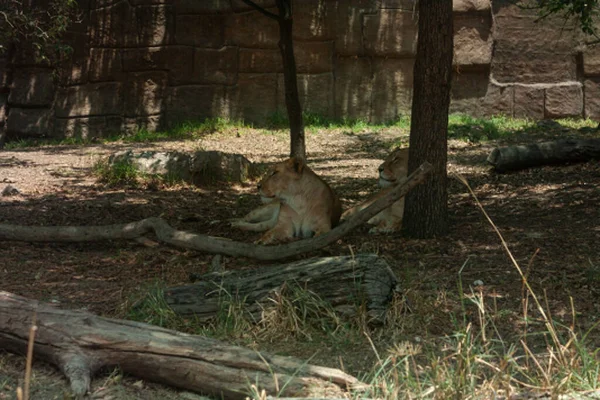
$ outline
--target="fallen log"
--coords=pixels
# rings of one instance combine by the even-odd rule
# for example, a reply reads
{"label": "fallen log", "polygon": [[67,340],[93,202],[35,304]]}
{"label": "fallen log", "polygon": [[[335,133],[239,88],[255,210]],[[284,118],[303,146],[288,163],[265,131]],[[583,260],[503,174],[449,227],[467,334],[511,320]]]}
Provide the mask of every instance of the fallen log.
{"label": "fallen log", "polygon": [[527,145],[512,146],[499,148],[495,148],[487,158],[487,162],[492,165],[497,172],[503,172],[522,169],[544,165],[557,164],[588,161],[594,159],[600,159],[600,139],[561,139],[559,140]]}
{"label": "fallen log", "polygon": [[190,335],[142,323],[100,317],[84,311],[62,310],[48,304],[28,299],[6,292],[0,292],[0,347],[9,351],[25,354],[32,317],[35,313],[37,330],[33,356],[58,366],[68,378],[74,395],[80,397],[88,391],[93,374],[104,366],[119,366],[124,372],[142,378],[193,391],[227,399],[244,399],[248,394],[251,383],[271,394],[294,397],[306,397],[323,390],[341,393],[342,389],[358,383],[357,379],[337,369],[311,365],[297,359],[263,353],[200,336]]}
{"label": "fallen log", "polygon": [[383,322],[389,303],[397,289],[398,281],[385,260],[374,254],[362,254],[355,257],[345,256],[307,259],[283,265],[267,266],[247,271],[230,271],[222,273],[214,272],[194,277],[200,282],[189,285],[169,288],[164,291],[165,300],[175,313],[182,315],[193,315],[203,321],[216,316],[222,308],[222,301],[231,299],[244,303],[244,309],[254,321],[260,321],[262,312],[274,306],[271,301],[273,295],[293,286],[309,291],[341,313],[354,313],[356,308],[364,305],[370,322]]}
{"label": "fallen log", "polygon": [[265,246],[257,245],[183,231],[177,231],[170,226],[162,218],[148,218],[140,221],[123,224],[100,226],[64,226],[54,227],[24,226],[0,224],[0,240],[6,240],[36,242],[79,242],[126,239],[133,240],[141,238],[148,234],[153,232],[160,241],[175,246],[205,252],[240,257],[247,257],[262,260],[280,260],[322,248],[338,240],[352,230],[361,225],[405,195],[414,187],[424,181],[432,169],[432,165],[426,162],[418,168],[404,181],[396,185],[393,189],[366,208],[357,213],[346,222],[325,234],[315,237],[286,244],[274,246]]}

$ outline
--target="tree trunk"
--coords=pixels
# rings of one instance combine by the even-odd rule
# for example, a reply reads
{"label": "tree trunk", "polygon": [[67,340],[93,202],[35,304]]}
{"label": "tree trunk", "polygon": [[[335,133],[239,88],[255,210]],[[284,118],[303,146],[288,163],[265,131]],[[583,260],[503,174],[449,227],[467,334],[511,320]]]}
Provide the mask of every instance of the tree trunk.
{"label": "tree trunk", "polygon": [[99,317],[85,311],[61,310],[51,305],[31,300],[5,292],[0,292],[0,348],[25,354],[32,317],[36,320],[37,331],[35,339],[34,358],[42,359],[58,366],[69,379],[73,393],[80,398],[88,391],[92,375],[104,366],[118,366],[125,372],[139,377],[185,389],[227,399],[244,399],[248,393],[249,384],[256,383],[270,394],[280,394],[284,396],[309,396],[314,388],[327,389],[339,393],[341,388],[358,382],[355,378],[336,369],[311,365],[294,358],[270,355],[241,347],[231,345],[205,337],[185,334],[142,323]]}
{"label": "tree trunk", "polygon": [[285,98],[287,112],[290,125],[290,139],[291,143],[290,156],[306,161],[305,136],[302,109],[299,97],[297,81],[297,71],[294,53],[292,31],[293,25],[292,0],[277,0],[276,2],[279,12],[279,20],[280,37],[279,46],[283,63]]}
{"label": "tree trunk", "polygon": [[402,230],[409,236],[419,238],[429,238],[444,235],[448,231],[447,194],[447,134],[451,81],[453,49],[453,23],[452,0],[419,0],[418,45],[414,69],[414,80],[410,140],[409,171],[413,171],[426,160],[432,164],[434,173],[432,179],[409,193],[406,199],[405,214]]}
{"label": "tree trunk", "polygon": [[562,164],[570,162],[578,162],[587,161],[593,159],[600,159],[600,139],[563,139],[555,141],[535,144],[495,148],[487,158],[487,162],[494,166],[496,172],[503,172],[551,164]]}
{"label": "tree trunk", "polygon": [[258,270],[244,271],[234,271],[223,273],[211,273],[195,277],[200,282],[189,285],[165,289],[165,301],[179,315],[193,315],[201,320],[212,318],[220,311],[223,300],[230,300],[244,303],[244,311],[248,312],[254,321],[260,321],[263,311],[273,306],[271,299],[275,293],[281,293],[293,285],[313,293],[341,313],[354,313],[357,307],[365,306],[370,321],[381,323],[384,320],[388,305],[396,289],[397,279],[384,260],[373,254],[363,254],[355,257],[347,256],[308,259],[288,264],[262,267]]}

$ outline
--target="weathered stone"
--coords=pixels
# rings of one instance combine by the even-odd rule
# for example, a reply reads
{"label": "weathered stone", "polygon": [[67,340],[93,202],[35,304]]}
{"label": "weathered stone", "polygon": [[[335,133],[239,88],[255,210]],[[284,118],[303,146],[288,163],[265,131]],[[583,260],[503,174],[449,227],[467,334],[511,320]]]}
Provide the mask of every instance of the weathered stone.
{"label": "weathered stone", "polygon": [[294,20],[293,25],[293,36],[295,40],[330,40],[335,38],[336,26],[337,22],[336,15],[336,2],[331,0],[318,0],[314,1],[298,0],[294,0],[293,5]]}
{"label": "weathered stone", "polygon": [[[324,73],[322,74],[298,74],[298,85],[299,95],[303,110],[303,112],[317,115],[328,116],[333,116],[334,78],[333,73]],[[278,89],[277,87],[278,100],[277,104],[279,112],[286,113],[284,79],[282,74],[278,74]]]}
{"label": "weathered stone", "polygon": [[377,13],[372,15],[367,13],[364,17],[364,25],[365,49],[368,54],[383,56],[414,56],[416,52],[418,27],[416,14],[410,11],[397,10],[393,9],[382,9]]}
{"label": "weathered stone", "polygon": [[87,116],[112,114],[117,115],[122,114],[123,104],[122,84],[119,82],[100,83],[90,84],[65,88],[58,91],[55,105],[56,117],[62,117]]}
{"label": "weathered stone", "polygon": [[391,121],[397,119],[401,116],[410,114],[412,103],[413,70],[414,60],[410,59],[393,59],[377,59],[373,61],[373,90],[372,99],[371,122],[380,123]]}
{"label": "weathered stone", "polygon": [[491,33],[492,20],[490,13],[483,16],[468,14],[456,14],[454,17],[454,55],[453,64],[465,67],[469,67],[483,65],[490,65],[492,57],[492,47],[493,41]]}
{"label": "weathered stone", "polygon": [[589,46],[584,50],[582,54],[583,60],[583,72],[586,77],[596,76],[600,76],[600,46]]}
{"label": "weathered stone", "polygon": [[175,39],[173,34],[175,27],[175,15],[173,6],[165,5],[167,6],[139,6],[135,8],[136,27],[137,39],[137,44],[141,46],[155,46],[173,44]]}
{"label": "weathered stone", "polygon": [[335,84],[335,114],[336,118],[362,119],[369,120],[371,116],[370,111],[373,84],[372,79],[371,63],[369,58],[339,57],[336,61],[336,68],[337,74]]}
{"label": "weathered stone", "polygon": [[333,69],[333,42],[296,42],[294,47],[297,69],[298,73],[318,73],[331,72]]}
{"label": "weathered stone", "polygon": [[47,108],[24,109],[12,107],[14,108],[10,108],[7,120],[7,133],[21,137],[31,136],[40,137],[48,135],[51,125],[52,110]]}
{"label": "weathered stone", "polygon": [[519,118],[530,118],[536,120],[540,120],[545,118],[545,109],[544,107],[545,93],[544,89],[533,87],[514,86],[514,117]]}
{"label": "weathered stone", "polygon": [[491,83],[488,86],[486,94],[483,100],[483,113],[488,116],[493,115],[498,115],[513,116],[514,87],[510,86],[501,86]]}
{"label": "weathered stone", "polygon": [[585,108],[584,113],[585,118],[588,118],[596,120],[600,119],[600,78],[593,78],[591,79],[586,79],[584,83]]}
{"label": "weathered stone", "polygon": [[209,83],[226,84],[230,85],[235,83],[237,79],[238,59],[238,47],[224,47],[218,50],[210,49],[195,49],[193,73],[191,77],[190,81],[194,83]]}
{"label": "weathered stone", "polygon": [[58,138],[78,138],[87,139],[107,137],[121,132],[123,119],[119,117],[110,117],[98,116],[96,117],[70,118],[66,119],[60,118],[56,118],[54,122],[54,136]]}
{"label": "weathered stone", "polygon": [[151,72],[139,72],[129,73],[126,83],[124,102],[124,113],[126,117],[142,116],[163,113],[166,103],[167,72],[153,71]]}
{"label": "weathered stone", "polygon": [[453,0],[453,12],[470,12],[483,11],[487,11],[491,9],[491,0]]}
{"label": "weathered stone", "polygon": [[545,115],[550,118],[581,117],[583,110],[583,94],[581,85],[577,83],[570,85],[563,85],[551,87],[546,90],[545,111]]}
{"label": "weathered stone", "polygon": [[196,0],[174,0],[174,2],[178,15],[187,14],[196,14],[219,13],[223,13],[232,11],[230,0],[204,0],[200,1]]}
{"label": "weathered stone", "polygon": [[273,49],[239,49],[239,72],[248,72],[252,73],[263,72],[282,72],[283,68],[281,54],[279,50]]}
{"label": "weathered stone", "polygon": [[182,122],[189,121],[200,121],[210,117],[230,117],[230,101],[223,86],[209,85],[192,85],[188,86],[179,86],[170,88],[167,103],[167,126],[172,127]]}
{"label": "weathered stone", "polygon": [[492,72],[493,76],[498,82],[505,83],[517,82],[522,83],[553,83],[577,80],[577,64],[575,55],[557,55],[546,53],[531,54],[527,57],[522,57],[516,58],[496,50],[492,65]]}
{"label": "weathered stone", "polygon": [[193,48],[186,46],[165,46],[161,47],[156,47],[136,49],[123,49],[123,70],[127,72],[140,71],[157,70],[168,71],[169,85],[176,85],[190,82],[193,70],[194,52]]}
{"label": "weathered stone", "polygon": [[89,80],[93,82],[119,80],[122,76],[122,61],[121,50],[115,49],[92,48],[90,51],[89,76]]}
{"label": "weathered stone", "polygon": [[13,80],[9,96],[8,101],[11,106],[48,106],[53,102],[54,96],[54,86],[52,70],[46,69],[23,69],[17,68],[13,74]]}
{"label": "weathered stone", "polygon": [[[335,44],[337,55],[347,55],[349,56],[364,55],[365,51],[363,43],[363,18],[365,14],[374,13],[379,9],[376,0],[339,0],[337,3],[337,18]],[[368,38],[369,40],[378,38]]]}
{"label": "weathered stone", "polygon": [[170,179],[181,180],[189,182],[199,186],[216,182],[243,182],[254,176],[256,169],[250,161],[240,154],[231,154],[214,151],[199,151],[190,154],[179,152],[159,152],[153,151],[135,152],[131,150],[114,153],[109,158],[109,164],[124,163],[132,164],[138,170],[143,173],[158,175]]}
{"label": "weathered stone", "polygon": [[9,94],[5,93],[0,92],[0,127],[4,127],[5,126],[5,122],[7,115],[6,116],[7,111],[8,95]]}
{"label": "weathered stone", "polygon": [[127,0],[134,6],[155,5],[170,5],[174,3],[174,0]]}
{"label": "weathered stone", "polygon": [[123,129],[126,134],[132,134],[137,132],[140,130],[146,130],[151,132],[155,131],[159,131],[165,127],[165,114],[160,114],[158,115],[150,115],[146,116],[129,118],[125,118],[123,122]]}
{"label": "weathered stone", "polygon": [[[231,6],[235,12],[240,12],[253,10],[253,8],[248,5],[241,0],[231,0]],[[276,7],[275,0],[256,0],[253,2],[263,8],[271,8]],[[276,9],[270,11],[276,12]]]}
{"label": "weathered stone", "polygon": [[453,73],[452,80],[450,111],[452,113],[460,113],[479,117],[486,113],[483,107],[483,102],[488,90],[489,80],[489,70],[480,71],[461,71]]}
{"label": "weathered stone", "polygon": [[0,90],[9,86],[9,70],[8,61],[6,57],[0,57]]}
{"label": "weathered stone", "polygon": [[[259,48],[276,48],[279,40],[279,26],[276,21],[263,15],[256,11],[251,11],[242,13],[229,15],[226,22],[225,34],[229,43],[242,47]],[[269,9],[269,11],[277,13],[277,9]]]}
{"label": "weathered stone", "polygon": [[255,74],[245,73],[238,75],[238,83],[235,87],[228,88],[227,97],[231,112],[231,116],[235,119],[242,119],[256,123],[264,123],[268,118],[272,114],[277,110],[277,78],[276,74]]}
{"label": "weathered stone", "polygon": [[[69,38],[62,39],[71,46],[73,51],[68,54],[56,70],[58,77],[58,81],[61,86],[67,86],[83,84],[88,82],[89,77],[90,57],[90,52],[87,31],[83,33],[71,34]],[[90,25],[88,23],[86,27]]]}
{"label": "weathered stone", "polygon": [[178,15],[176,21],[176,40],[177,44],[184,45],[197,46],[207,48],[221,48],[225,42],[225,17],[221,15]]}

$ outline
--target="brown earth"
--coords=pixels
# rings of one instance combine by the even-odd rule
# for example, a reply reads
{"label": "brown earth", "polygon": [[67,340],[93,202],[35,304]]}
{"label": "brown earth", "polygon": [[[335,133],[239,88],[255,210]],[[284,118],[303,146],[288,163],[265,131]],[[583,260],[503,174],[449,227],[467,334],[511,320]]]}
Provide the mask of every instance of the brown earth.
{"label": "brown earth", "polygon": [[[0,152],[0,191],[9,184],[21,190],[19,195],[0,197],[0,223],[27,225],[100,225],[133,221],[160,215],[175,228],[251,242],[257,235],[230,229],[227,219],[245,214],[259,204],[253,183],[196,188],[183,185],[171,187],[109,188],[97,183],[91,167],[99,158],[123,148],[168,149],[203,149],[242,153],[252,161],[269,162],[283,158],[289,149],[286,135],[247,130],[207,136],[199,140],[135,145],[119,143],[78,147],[54,146]],[[518,262],[527,269],[533,289],[546,298],[553,316],[569,325],[573,316],[569,299],[573,298],[577,328],[585,331],[595,323],[600,309],[600,207],[600,163],[594,161],[578,164],[537,168],[503,175],[493,173],[485,164],[485,158],[497,143],[475,144],[450,140],[449,170],[464,175],[504,237]],[[428,340],[452,333],[455,326],[451,316],[462,309],[456,300],[460,280],[467,294],[476,281],[483,281],[482,290],[494,298],[494,308],[503,316],[500,333],[510,336],[521,329],[522,303],[522,283],[491,226],[486,221],[463,185],[451,178],[449,203],[451,231],[447,237],[429,240],[408,240],[399,235],[369,236],[366,225],[334,245],[305,256],[342,255],[359,252],[376,252],[386,258],[400,279],[411,308],[401,325],[373,332],[375,345],[381,353],[398,341]],[[157,281],[167,286],[187,283],[190,274],[207,272],[213,256],[164,246],[149,248],[132,242],[116,241],[101,243],[69,244],[0,242],[0,290],[55,303],[66,308],[84,308],[105,316],[124,317],[127,306]],[[392,128],[375,133],[367,130],[357,133],[334,130],[309,133],[307,143],[311,167],[334,186],[347,208],[376,189],[376,168],[395,140],[407,141],[406,134]],[[272,339],[246,338],[241,341],[262,350],[308,358],[317,352],[311,363],[340,367],[340,359],[349,373],[361,375],[374,365],[374,354],[365,340],[351,351],[342,343],[324,345],[317,340],[298,339],[291,345]],[[93,398],[181,399],[194,397],[125,377],[121,385],[114,382],[122,378],[108,372],[94,381]],[[50,367],[37,365],[33,399],[63,398],[67,385],[63,378]],[[22,373],[24,360],[14,355],[0,354],[0,399],[11,398]],[[260,268],[262,262],[224,257],[222,264],[225,269]],[[567,134],[563,131],[541,135],[546,139]],[[512,142],[532,141],[531,137],[516,136]],[[590,339],[596,345],[600,343],[600,334],[591,334]]]}

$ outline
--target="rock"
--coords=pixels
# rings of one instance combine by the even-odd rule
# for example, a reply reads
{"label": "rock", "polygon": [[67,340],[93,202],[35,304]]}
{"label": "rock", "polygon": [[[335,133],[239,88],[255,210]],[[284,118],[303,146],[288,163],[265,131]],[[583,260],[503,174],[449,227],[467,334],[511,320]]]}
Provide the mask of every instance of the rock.
{"label": "rock", "polygon": [[371,123],[384,123],[398,118],[403,115],[409,115],[411,110],[412,102],[413,71],[414,63],[414,59],[402,59],[390,58],[388,59],[380,59],[374,60],[373,65],[374,73],[371,118]]}
{"label": "rock", "polygon": [[453,12],[468,12],[487,11],[491,9],[491,0],[453,0]]}
{"label": "rock", "polygon": [[54,83],[51,69],[29,69],[17,68],[14,72],[10,93],[8,97],[8,101],[11,106],[24,106],[28,107],[35,106],[50,106],[54,98]]}
{"label": "rock", "polygon": [[545,90],[541,88],[518,86],[514,86],[514,117],[519,118],[530,118],[536,120],[544,119],[545,113]]}
{"label": "rock", "polygon": [[337,78],[335,84],[335,114],[336,118],[340,118],[356,119],[360,118],[369,119],[370,117],[371,98],[373,87],[373,83],[371,77],[371,59],[364,57],[339,57],[337,60]]}
{"label": "rock", "polygon": [[238,47],[224,47],[218,50],[212,49],[195,49],[194,57],[193,72],[190,81],[194,83],[219,84],[231,85],[236,83],[237,79],[238,59]]}
{"label": "rock", "polygon": [[454,50],[455,52],[453,61],[454,65],[464,66],[486,66],[490,64],[492,59],[492,48],[493,40],[491,32],[492,24],[492,19],[491,14],[479,17],[468,14],[459,14],[454,16]]}
{"label": "rock", "polygon": [[45,108],[26,109],[16,108],[10,108],[7,120],[7,132],[15,136],[25,137],[30,136],[41,137],[47,135],[51,132],[51,118],[53,113],[51,109]]}
{"label": "rock", "polygon": [[576,117],[582,116],[583,108],[583,94],[581,85],[578,83],[570,85],[562,85],[553,87],[546,89],[545,113],[547,117],[555,118]]}
{"label": "rock", "polygon": [[[333,112],[333,97],[334,77],[333,73],[325,73],[321,74],[298,74],[297,78],[300,101],[302,105],[303,112],[319,115],[331,115]],[[277,89],[278,99],[278,106],[281,113],[286,114],[285,103],[285,94],[284,79],[282,73],[278,77]]]}
{"label": "rock", "polygon": [[[364,16],[364,23],[365,49],[367,54],[381,56],[416,56],[418,24],[417,15],[411,11],[406,11],[394,9],[382,9],[376,14],[368,14]],[[402,31],[402,35],[397,33]]]}
{"label": "rock", "polygon": [[218,182],[243,182],[257,175],[258,169],[248,160],[240,154],[231,154],[214,151],[198,151],[190,154],[179,152],[160,152],[152,151],[136,152],[128,150],[112,154],[108,160],[109,164],[124,163],[132,164],[139,172],[147,174],[158,175],[171,180],[180,180],[200,186],[204,184]]}
{"label": "rock", "polygon": [[85,117],[99,115],[120,115],[123,109],[122,82],[104,82],[63,88],[58,91],[55,109],[57,117],[71,117],[80,116]]}
{"label": "rock", "polygon": [[1,195],[4,196],[14,196],[20,194],[20,190],[17,188],[11,185],[8,185],[2,190]]}

